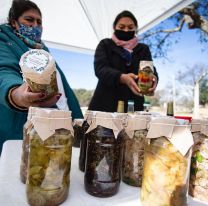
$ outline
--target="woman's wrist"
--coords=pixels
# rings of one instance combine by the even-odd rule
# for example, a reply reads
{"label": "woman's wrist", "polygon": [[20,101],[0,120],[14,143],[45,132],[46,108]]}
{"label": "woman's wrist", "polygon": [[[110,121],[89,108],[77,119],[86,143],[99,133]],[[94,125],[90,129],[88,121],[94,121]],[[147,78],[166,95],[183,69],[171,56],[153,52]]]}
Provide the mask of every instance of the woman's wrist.
{"label": "woman's wrist", "polygon": [[120,83],[125,84],[126,84],[126,74],[121,74],[120,77]]}
{"label": "woman's wrist", "polygon": [[11,105],[16,109],[24,111],[29,109],[26,107],[21,106],[16,103],[16,100],[15,102],[13,96],[14,90],[19,86],[15,87],[14,87],[9,90],[8,95],[8,100]]}

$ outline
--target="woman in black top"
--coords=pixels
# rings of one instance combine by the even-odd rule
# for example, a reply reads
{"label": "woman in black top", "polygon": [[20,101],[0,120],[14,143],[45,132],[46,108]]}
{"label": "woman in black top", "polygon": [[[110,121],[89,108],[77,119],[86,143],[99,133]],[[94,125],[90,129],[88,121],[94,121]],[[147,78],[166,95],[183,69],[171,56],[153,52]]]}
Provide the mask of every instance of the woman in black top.
{"label": "woman in black top", "polygon": [[[119,100],[125,101],[124,102],[125,113],[127,110],[127,104],[128,100],[134,100],[134,108],[137,112],[143,110],[144,97],[141,94],[136,82],[137,81],[139,64],[141,60],[153,61],[152,60],[151,54],[148,46],[144,44],[138,42],[138,37],[137,39],[136,34],[138,27],[137,20],[131,12],[127,11],[124,11],[118,14],[113,24],[114,33],[111,39],[103,39],[99,44],[96,49],[94,62],[95,73],[99,80],[93,96],[88,109],[91,110],[111,112],[116,112],[117,108],[117,104]],[[153,87],[148,92],[153,93],[157,85],[158,76],[155,68],[154,75],[155,73],[154,83]]]}

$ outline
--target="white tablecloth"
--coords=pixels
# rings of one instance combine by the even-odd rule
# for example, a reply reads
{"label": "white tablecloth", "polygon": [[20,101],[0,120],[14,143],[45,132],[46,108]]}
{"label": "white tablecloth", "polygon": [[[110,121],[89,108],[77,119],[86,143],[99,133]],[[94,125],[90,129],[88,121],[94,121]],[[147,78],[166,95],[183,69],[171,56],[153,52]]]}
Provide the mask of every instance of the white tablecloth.
{"label": "white tablecloth", "polygon": [[[107,198],[99,198],[92,196],[85,192],[84,185],[84,174],[78,168],[79,148],[73,148],[72,155],[72,161],[70,177],[71,182],[70,185],[69,195],[66,201],[60,205],[65,206],[142,206],[139,197],[140,189],[138,188],[129,186],[121,182],[119,192],[115,196]],[[19,168],[21,156],[21,152],[22,140],[9,140],[4,143],[2,153],[0,160],[0,206],[27,206],[25,186],[20,180],[19,173]],[[190,206],[208,206],[208,204],[203,203],[193,199],[189,197],[188,201]]]}

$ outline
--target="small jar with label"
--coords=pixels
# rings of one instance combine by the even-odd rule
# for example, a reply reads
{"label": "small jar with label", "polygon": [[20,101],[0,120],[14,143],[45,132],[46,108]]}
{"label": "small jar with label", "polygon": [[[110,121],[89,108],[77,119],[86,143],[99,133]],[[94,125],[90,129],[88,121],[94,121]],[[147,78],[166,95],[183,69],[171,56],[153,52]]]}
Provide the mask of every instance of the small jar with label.
{"label": "small jar with label", "polygon": [[20,60],[20,65],[23,75],[24,80],[27,82],[31,90],[31,91],[36,93],[39,92],[44,93],[46,97],[44,98],[48,98],[52,96],[57,93],[58,93],[58,88],[56,76],[56,68],[55,61],[51,55],[47,51],[40,49],[32,49],[27,52],[23,54]]}
{"label": "small jar with label", "polygon": [[154,82],[153,81],[154,75],[154,71],[153,62],[151,61],[140,61],[140,64],[138,74],[138,86],[142,94],[145,95],[153,95],[151,94],[150,94],[149,89],[153,87]]}

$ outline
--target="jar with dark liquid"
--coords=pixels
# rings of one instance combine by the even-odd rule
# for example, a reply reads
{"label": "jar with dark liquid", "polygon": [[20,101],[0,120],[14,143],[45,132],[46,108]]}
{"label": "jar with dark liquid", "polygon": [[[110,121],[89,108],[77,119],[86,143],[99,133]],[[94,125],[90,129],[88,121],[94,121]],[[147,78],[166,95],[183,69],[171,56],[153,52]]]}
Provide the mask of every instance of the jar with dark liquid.
{"label": "jar with dark liquid", "polygon": [[83,123],[82,127],[83,137],[81,140],[80,145],[79,163],[79,168],[83,173],[85,170],[85,163],[86,155],[87,139],[87,134],[85,134],[87,130],[89,127],[89,125],[87,121],[85,120]]}
{"label": "jar with dark liquid", "polygon": [[73,147],[75,147],[79,148],[80,146],[81,141],[83,138],[84,133],[83,135],[83,129],[82,125],[84,121],[83,119],[74,119],[74,126],[73,124],[74,134]]}
{"label": "jar with dark liquid", "polygon": [[115,138],[114,134],[112,129],[106,128],[98,125],[95,129],[89,132],[87,141],[86,164],[84,182],[86,191],[90,194],[94,196],[101,197],[107,197],[115,195],[118,191],[120,183],[121,177],[121,173],[120,175],[121,170],[122,158],[122,142],[120,137]]}

